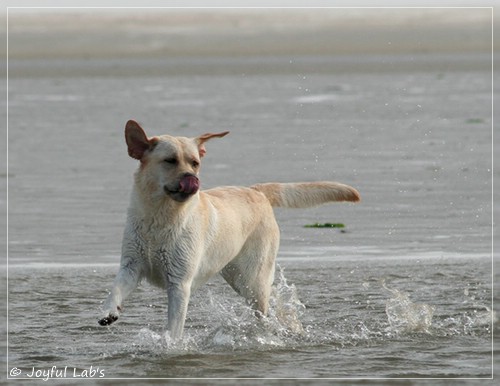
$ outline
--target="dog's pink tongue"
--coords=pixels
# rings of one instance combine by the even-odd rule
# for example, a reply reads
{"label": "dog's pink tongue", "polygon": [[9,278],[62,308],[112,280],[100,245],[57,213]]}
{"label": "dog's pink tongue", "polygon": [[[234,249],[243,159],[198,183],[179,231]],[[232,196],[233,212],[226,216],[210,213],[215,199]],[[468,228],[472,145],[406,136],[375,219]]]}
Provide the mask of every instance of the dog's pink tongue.
{"label": "dog's pink tongue", "polygon": [[188,194],[192,194],[196,193],[199,189],[200,185],[199,180],[196,176],[186,176],[181,179],[180,184],[180,192],[182,192]]}

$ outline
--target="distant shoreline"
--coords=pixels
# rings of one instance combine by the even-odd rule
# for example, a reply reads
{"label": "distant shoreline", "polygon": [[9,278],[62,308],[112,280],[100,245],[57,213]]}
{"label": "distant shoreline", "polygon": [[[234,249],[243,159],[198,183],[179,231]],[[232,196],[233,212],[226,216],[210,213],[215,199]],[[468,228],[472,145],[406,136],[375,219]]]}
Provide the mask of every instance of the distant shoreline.
{"label": "distant shoreline", "polygon": [[295,55],[299,56],[316,55],[378,55],[448,53],[491,53],[491,9],[434,9],[359,10],[349,9],[330,9],[206,10],[164,10],[133,12],[116,10],[75,12],[45,12],[36,14],[29,10],[10,9],[9,14],[9,59],[76,59],[208,57],[233,57]]}
{"label": "distant shoreline", "polygon": [[79,77],[83,76],[96,77],[117,77],[142,76],[146,77],[165,76],[193,76],[232,75],[249,76],[267,74],[330,74],[353,73],[377,73],[420,72],[424,71],[437,73],[437,75],[452,71],[491,71],[491,56],[486,53],[455,53],[447,54],[424,53],[412,55],[341,55],[313,56],[309,55],[279,56],[243,56],[239,57],[219,56],[202,56],[163,58],[140,58],[38,59],[10,59],[9,64],[9,78],[52,77]]}

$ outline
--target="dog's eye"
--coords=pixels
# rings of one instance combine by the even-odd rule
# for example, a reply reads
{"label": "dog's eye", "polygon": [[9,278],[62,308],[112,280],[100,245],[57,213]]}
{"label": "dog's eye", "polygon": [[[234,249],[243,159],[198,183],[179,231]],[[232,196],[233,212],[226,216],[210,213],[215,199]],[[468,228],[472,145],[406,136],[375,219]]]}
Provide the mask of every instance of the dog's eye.
{"label": "dog's eye", "polygon": [[177,163],[177,159],[173,157],[171,158],[167,158],[163,161],[165,162],[172,165],[176,165]]}
{"label": "dog's eye", "polygon": [[200,164],[198,161],[194,160],[193,159],[192,164],[193,168],[197,168],[201,165]]}

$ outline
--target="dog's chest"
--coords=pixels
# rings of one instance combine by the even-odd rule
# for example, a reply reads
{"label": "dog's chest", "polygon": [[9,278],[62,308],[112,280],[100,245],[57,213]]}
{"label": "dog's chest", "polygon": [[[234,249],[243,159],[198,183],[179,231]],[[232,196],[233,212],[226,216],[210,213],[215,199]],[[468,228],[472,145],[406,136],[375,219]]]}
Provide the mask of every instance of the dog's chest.
{"label": "dog's chest", "polygon": [[186,229],[182,229],[167,227],[153,227],[143,223],[134,229],[137,237],[136,239],[139,244],[139,252],[143,265],[145,277],[153,284],[164,288],[168,282],[182,281],[188,275],[191,268],[193,256],[192,250],[193,240],[192,230]]}

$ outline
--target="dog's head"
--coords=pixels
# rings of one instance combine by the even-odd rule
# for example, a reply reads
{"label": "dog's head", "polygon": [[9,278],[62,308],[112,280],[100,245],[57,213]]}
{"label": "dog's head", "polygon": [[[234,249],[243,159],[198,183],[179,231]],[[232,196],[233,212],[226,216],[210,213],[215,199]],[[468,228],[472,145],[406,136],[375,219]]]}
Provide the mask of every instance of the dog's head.
{"label": "dog's head", "polygon": [[137,122],[131,120],[126,123],[125,132],[126,141],[128,148],[128,154],[133,158],[139,160],[141,164],[138,174],[138,183],[142,185],[141,188],[147,191],[154,197],[167,197],[179,202],[184,202],[197,193],[200,187],[199,173],[201,158],[206,154],[205,142],[214,137],[223,137],[230,132],[224,132],[215,134],[207,133],[195,138],[175,137],[165,135],[149,138]]}

